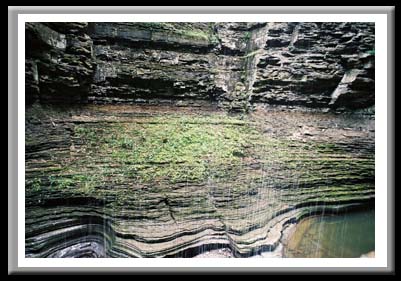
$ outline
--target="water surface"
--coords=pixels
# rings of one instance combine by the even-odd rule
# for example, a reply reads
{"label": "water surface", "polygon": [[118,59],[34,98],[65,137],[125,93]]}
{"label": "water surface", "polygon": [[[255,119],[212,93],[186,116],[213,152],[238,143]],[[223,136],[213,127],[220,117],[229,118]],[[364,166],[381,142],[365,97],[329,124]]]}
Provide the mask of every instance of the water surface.
{"label": "water surface", "polygon": [[341,215],[311,217],[304,220],[297,225],[296,229],[289,239],[284,251],[285,257],[304,258],[355,258],[375,250],[374,220],[375,221],[374,211],[368,211],[358,212]]}

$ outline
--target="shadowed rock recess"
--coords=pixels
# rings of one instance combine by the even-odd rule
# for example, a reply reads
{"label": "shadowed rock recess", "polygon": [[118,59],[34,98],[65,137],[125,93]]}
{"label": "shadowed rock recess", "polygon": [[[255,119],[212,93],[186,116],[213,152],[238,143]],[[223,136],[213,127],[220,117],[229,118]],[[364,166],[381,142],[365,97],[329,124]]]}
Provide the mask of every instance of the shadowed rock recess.
{"label": "shadowed rock recess", "polygon": [[284,230],[306,216],[322,213],[337,213],[354,209],[374,207],[374,23],[26,23],[26,148],[25,153],[26,257],[181,257],[208,256],[207,252],[226,257],[249,257],[280,250]]}

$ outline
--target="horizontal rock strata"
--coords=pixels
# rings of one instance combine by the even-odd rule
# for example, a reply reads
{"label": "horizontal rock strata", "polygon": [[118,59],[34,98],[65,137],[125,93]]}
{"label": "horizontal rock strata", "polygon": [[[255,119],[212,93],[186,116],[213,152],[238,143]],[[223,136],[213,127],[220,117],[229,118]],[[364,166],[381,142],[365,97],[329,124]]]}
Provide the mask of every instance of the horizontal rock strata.
{"label": "horizontal rock strata", "polygon": [[282,105],[292,105],[323,108],[366,108],[374,105],[374,24],[367,23],[136,23],[26,23],[26,91],[28,104],[40,99],[42,103],[88,102],[95,103],[165,103],[186,106],[202,105],[207,102],[231,111],[249,111],[255,103]]}
{"label": "horizontal rock strata", "polygon": [[306,216],[319,213],[335,213],[374,204],[374,23],[149,23],[26,23],[26,59],[25,66],[26,118],[25,139],[26,257],[185,257],[218,255],[227,257],[274,256],[280,249],[280,241],[286,228]]}
{"label": "horizontal rock strata", "polygon": [[25,36],[26,48],[25,87],[27,104],[31,104],[38,99],[43,103],[77,103],[86,102],[92,80],[94,67],[92,59],[92,40],[86,33],[88,23],[26,23]]}
{"label": "horizontal rock strata", "polygon": [[354,113],[338,115],[323,113],[259,108],[250,115],[229,116],[223,111],[194,108],[98,105],[94,106],[59,108],[35,105],[26,112],[26,257],[179,257],[196,255],[202,247],[206,249],[226,248],[234,257],[246,257],[274,250],[279,244],[283,229],[289,224],[311,214],[322,212],[336,212],[344,209],[374,203],[374,119]]}
{"label": "horizontal rock strata", "polygon": [[374,25],[367,23],[270,23],[267,32],[267,41],[258,61],[252,99],[272,104],[301,105],[311,107],[335,107],[362,108],[374,105]]}

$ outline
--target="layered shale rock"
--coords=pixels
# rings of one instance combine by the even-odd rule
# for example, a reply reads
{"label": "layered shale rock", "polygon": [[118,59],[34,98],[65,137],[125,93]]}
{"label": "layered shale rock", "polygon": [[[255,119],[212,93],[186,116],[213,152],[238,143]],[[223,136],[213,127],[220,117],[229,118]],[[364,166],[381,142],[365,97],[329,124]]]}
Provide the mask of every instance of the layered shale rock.
{"label": "layered shale rock", "polygon": [[250,51],[249,44],[253,30],[258,29],[260,25],[240,23],[235,24],[193,23],[92,23],[90,35],[94,41],[94,50],[97,66],[91,93],[91,100],[97,103],[102,102],[127,102],[158,103],[162,102],[173,103],[180,105],[195,104],[202,104],[202,101],[213,102],[220,101],[220,106],[240,111],[247,111],[249,98],[247,93],[249,89],[245,55]]}
{"label": "layered shale rock", "polygon": [[34,107],[27,112],[26,167],[26,257],[98,257],[167,257],[192,256],[204,249],[227,247],[236,257],[245,257],[276,249],[280,242],[282,230],[289,224],[309,215],[323,211],[327,213],[373,203],[374,195],[374,120],[357,115],[339,116],[320,113],[287,112],[258,109],[253,115],[232,117],[223,112],[203,109],[168,107],[102,106],[98,105],[93,107],[61,109]]}
{"label": "layered shale rock", "polygon": [[365,108],[374,105],[374,25],[369,23],[163,23],[26,23],[27,46],[26,77],[26,89],[29,102],[39,98],[42,102],[86,102],[89,94],[89,101],[96,103],[172,103],[180,105],[200,105],[211,102],[231,111],[248,111],[254,103],[261,103],[328,108]]}
{"label": "layered shale rock", "polygon": [[26,99],[27,104],[31,104],[38,99],[43,103],[74,103],[86,102],[92,80],[93,73],[92,50],[92,40],[86,33],[87,23],[26,23],[25,29],[26,35],[25,41],[26,45],[25,83]]}
{"label": "layered shale rock", "polygon": [[217,60],[205,54],[216,45],[215,38],[208,24],[195,24],[188,27],[166,23],[139,24],[133,23],[118,24],[94,23],[92,27],[91,35],[95,42],[94,54],[97,62],[97,66],[92,87],[91,98],[97,102],[129,101],[138,102],[157,99],[171,100],[178,99],[195,99],[210,100],[213,95],[219,92],[218,88],[214,85],[210,70],[210,60]]}
{"label": "layered shale rock", "polygon": [[[26,147],[25,151],[26,257],[192,257],[208,249],[222,256],[247,257],[279,251],[283,231],[291,224],[315,213],[335,213],[374,204],[374,43],[374,25],[368,23],[26,23]],[[337,111],[323,113],[331,108]]]}
{"label": "layered shale rock", "polygon": [[257,65],[257,76],[253,85],[253,91],[252,100],[274,104],[297,105],[312,107],[336,107],[361,108],[368,107],[374,104],[374,24],[364,23],[270,23],[267,31],[268,35],[265,47]]}

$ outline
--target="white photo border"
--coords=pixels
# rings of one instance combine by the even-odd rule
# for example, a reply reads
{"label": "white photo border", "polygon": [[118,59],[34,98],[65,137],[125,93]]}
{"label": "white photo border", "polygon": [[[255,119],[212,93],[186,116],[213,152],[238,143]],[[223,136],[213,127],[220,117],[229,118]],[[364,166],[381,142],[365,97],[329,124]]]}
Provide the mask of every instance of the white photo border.
{"label": "white photo border", "polygon": [[[217,267],[232,268],[242,267],[246,268],[287,267],[303,268],[308,267],[388,267],[387,252],[387,129],[387,99],[385,98],[387,91],[387,14],[381,14],[18,14],[18,195],[18,267],[86,267],[97,268],[108,267],[149,268],[156,267],[160,268],[169,267],[193,268],[202,267],[213,268]],[[247,258],[225,259],[187,259],[183,258],[169,259],[158,258],[146,259],[106,258],[99,259],[85,258],[78,259],[38,258],[25,258],[25,22],[78,22],[80,21],[87,22],[375,22],[375,182],[375,258],[333,258],[327,259],[315,258],[251,259]]]}

